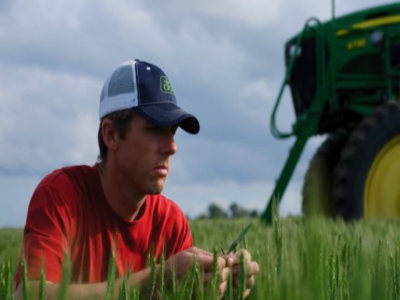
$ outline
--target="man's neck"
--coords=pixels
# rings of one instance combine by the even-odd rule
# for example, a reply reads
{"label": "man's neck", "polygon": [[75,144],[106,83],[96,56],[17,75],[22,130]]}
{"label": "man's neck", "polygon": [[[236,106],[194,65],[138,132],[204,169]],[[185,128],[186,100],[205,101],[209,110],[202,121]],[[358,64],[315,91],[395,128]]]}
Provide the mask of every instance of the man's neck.
{"label": "man's neck", "polygon": [[126,179],[110,165],[107,165],[107,162],[101,162],[98,166],[98,170],[103,191],[107,202],[114,211],[125,220],[132,221],[138,218],[141,214],[141,209],[145,201],[146,195],[144,195],[135,191]]}

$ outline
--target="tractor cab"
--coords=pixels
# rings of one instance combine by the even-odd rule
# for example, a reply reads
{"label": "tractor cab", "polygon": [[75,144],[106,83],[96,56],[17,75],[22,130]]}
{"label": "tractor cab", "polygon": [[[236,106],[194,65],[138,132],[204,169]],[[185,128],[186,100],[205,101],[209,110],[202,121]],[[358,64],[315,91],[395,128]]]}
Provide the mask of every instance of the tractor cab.
{"label": "tractor cab", "polygon": [[[352,13],[323,23],[314,17],[307,20],[302,31],[287,41],[284,48],[286,73],[271,116],[271,133],[278,138],[297,137],[280,175],[263,216],[267,221],[271,220],[271,199],[281,199],[307,141],[311,137],[318,134],[328,134],[327,141],[328,147],[324,142],[315,160],[310,163],[311,172],[315,174],[313,165],[325,165],[323,171],[319,171],[317,176],[310,176],[314,179],[319,176],[328,183],[317,183],[327,191],[323,192],[307,191],[309,184],[306,179],[303,191],[303,212],[307,214],[317,212],[332,216],[340,216],[346,219],[357,218],[369,214],[387,216],[382,207],[375,212],[368,211],[367,201],[373,201],[378,207],[381,200],[365,200],[369,187],[374,186],[374,190],[380,190],[382,197],[390,198],[391,205],[396,203],[400,217],[400,191],[392,186],[393,196],[387,195],[380,186],[369,177],[375,160],[384,146],[400,134],[400,123],[394,121],[400,118],[400,105],[397,100],[400,96],[400,3],[376,7]],[[276,125],[276,115],[284,90],[289,87],[296,116],[291,132],[281,132]],[[351,155],[352,159],[359,160],[362,156],[364,161],[359,165],[353,162],[347,166],[349,152],[351,147],[359,149],[350,151],[361,153]],[[399,154],[392,152],[391,160],[398,156],[399,169],[393,170],[385,169],[394,176],[400,173],[400,139],[399,142]],[[399,115],[393,114],[391,124],[381,124],[380,118],[388,118],[394,109],[396,112],[399,106]],[[368,139],[364,137],[365,142],[354,145],[355,141],[368,134]],[[360,190],[350,192],[348,186],[356,186]],[[346,180],[345,196],[342,195],[343,180]],[[356,172],[343,178],[343,172]],[[367,132],[363,126],[376,128]],[[329,158],[323,157],[322,153],[330,152]],[[383,130],[390,132],[383,138]],[[370,153],[368,157],[364,157],[364,152]],[[319,199],[306,200],[311,197]],[[360,173],[359,178],[354,174]],[[398,192],[398,199],[394,196]]]}

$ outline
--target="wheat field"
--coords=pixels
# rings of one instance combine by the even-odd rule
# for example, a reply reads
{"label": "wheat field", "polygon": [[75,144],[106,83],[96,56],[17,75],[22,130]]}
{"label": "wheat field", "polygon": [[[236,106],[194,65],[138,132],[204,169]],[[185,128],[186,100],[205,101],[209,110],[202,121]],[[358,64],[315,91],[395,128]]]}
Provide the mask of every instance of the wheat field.
{"label": "wheat field", "polygon": [[[256,283],[250,295],[249,299],[358,299],[400,299],[400,223],[396,220],[365,220],[347,224],[340,220],[291,218],[281,219],[275,218],[272,226],[266,226],[257,219],[236,219],[198,220],[190,221],[195,245],[216,252],[226,248],[249,223],[253,225],[243,240],[239,244],[239,248],[247,248],[260,266],[260,271],[256,278]],[[13,277],[19,253],[22,234],[22,229],[0,229],[0,299],[13,299]],[[171,299],[188,299],[192,298],[215,299],[217,294],[212,289],[194,289],[198,272],[194,267],[184,282],[178,282],[173,290],[164,291],[160,298]],[[120,299],[143,299],[139,292],[125,290],[120,293]],[[240,299],[240,295],[229,289],[226,299]],[[62,297],[68,298],[65,291]],[[108,285],[112,286],[111,278]]]}

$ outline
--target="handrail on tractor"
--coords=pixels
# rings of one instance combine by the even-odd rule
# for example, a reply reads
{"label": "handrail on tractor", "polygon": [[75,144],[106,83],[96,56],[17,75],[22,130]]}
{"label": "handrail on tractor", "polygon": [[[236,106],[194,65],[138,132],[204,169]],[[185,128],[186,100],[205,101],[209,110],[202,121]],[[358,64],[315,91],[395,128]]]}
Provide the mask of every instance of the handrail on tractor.
{"label": "handrail on tractor", "polygon": [[279,91],[278,96],[273,109],[270,120],[270,129],[273,136],[277,138],[281,138],[281,139],[290,137],[296,134],[294,131],[286,133],[281,132],[277,127],[276,120],[276,115],[285,87],[285,86],[289,84],[289,80],[296,60],[299,49],[306,31],[314,25],[310,25],[311,22],[315,22],[318,27],[322,24],[316,17],[310,17],[305,23],[304,27],[300,36],[296,42],[295,49],[293,54],[291,54],[288,66],[286,70],[285,76]]}

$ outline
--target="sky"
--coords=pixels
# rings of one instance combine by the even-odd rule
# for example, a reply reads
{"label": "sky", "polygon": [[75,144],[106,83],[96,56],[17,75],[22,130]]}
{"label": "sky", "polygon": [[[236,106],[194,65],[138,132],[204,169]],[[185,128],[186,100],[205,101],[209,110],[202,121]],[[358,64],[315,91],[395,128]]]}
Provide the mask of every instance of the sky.
{"label": "sky", "polygon": [[[163,194],[176,202],[190,218],[205,212],[211,203],[216,203],[226,210],[233,202],[247,209],[264,210],[278,176],[294,139],[278,140],[272,137],[269,127],[270,114],[284,75],[283,46],[286,40],[299,32],[307,18],[314,15],[323,21],[330,20],[331,12],[331,0],[221,0],[217,1],[159,0],[136,1],[132,0],[0,0],[0,227],[24,225],[30,197],[36,186],[47,173],[64,166],[80,164],[94,165],[98,154],[97,137],[99,96],[104,80],[117,65],[126,60],[137,58],[159,65],[168,76],[181,107],[197,116],[202,126],[199,135],[191,135],[179,130],[176,136],[178,152],[172,159],[170,171]],[[308,143],[280,205],[281,216],[301,214],[301,189],[310,158],[323,140],[324,136],[312,138]],[[378,0],[336,0],[335,12],[337,16],[384,3]],[[284,130],[289,130],[294,118],[289,91],[286,91],[278,116],[278,126]]]}

